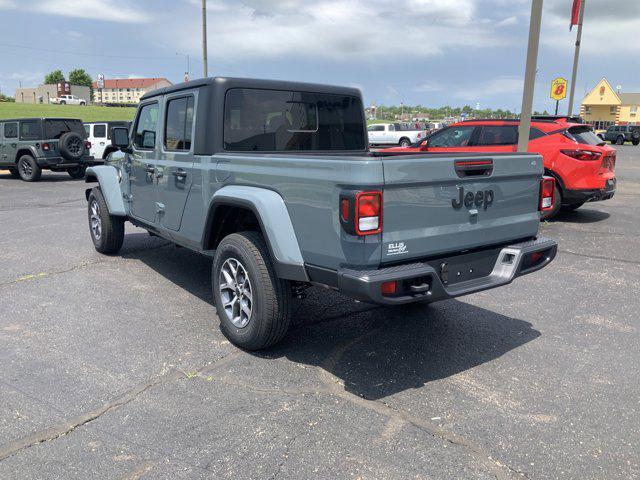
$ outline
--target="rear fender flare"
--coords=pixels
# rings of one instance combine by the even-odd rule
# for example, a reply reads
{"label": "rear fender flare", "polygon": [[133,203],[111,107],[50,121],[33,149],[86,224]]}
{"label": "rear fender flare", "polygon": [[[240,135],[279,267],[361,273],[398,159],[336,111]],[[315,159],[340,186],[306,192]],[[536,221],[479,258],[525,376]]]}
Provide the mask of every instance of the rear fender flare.
{"label": "rear fender flare", "polygon": [[[107,204],[110,214],[114,216],[127,216],[120,184],[121,177],[116,166],[91,166],[86,169],[85,183],[98,182],[103,195]],[[87,189],[85,195],[88,200],[91,189]]]}
{"label": "rear fender flare", "polygon": [[303,281],[309,281],[302,255],[288,210],[281,196],[276,192],[263,188],[247,186],[226,186],[215,192],[209,205],[202,243],[203,250],[209,241],[207,236],[212,230],[217,208],[222,205],[229,205],[250,209],[257,218],[269,249],[274,266],[279,277],[290,280]]}
{"label": "rear fender flare", "polygon": [[37,151],[35,147],[31,145],[27,145],[29,146],[24,146],[20,147],[16,153],[15,162],[17,163],[18,161],[25,153],[31,156],[35,159],[37,159],[38,155]]}

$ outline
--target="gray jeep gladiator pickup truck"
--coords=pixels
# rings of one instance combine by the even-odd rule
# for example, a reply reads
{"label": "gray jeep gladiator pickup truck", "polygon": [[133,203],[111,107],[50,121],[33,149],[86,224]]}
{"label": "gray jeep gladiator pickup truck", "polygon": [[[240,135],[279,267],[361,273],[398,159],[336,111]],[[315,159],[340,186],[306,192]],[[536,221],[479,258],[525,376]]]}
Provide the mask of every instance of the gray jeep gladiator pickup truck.
{"label": "gray jeep gladiator pickup truck", "polygon": [[557,250],[556,242],[538,236],[540,210],[552,206],[553,179],[543,178],[543,161],[537,154],[389,154],[368,152],[363,103],[358,89],[288,82],[229,78],[205,78],[149,92],[142,97],[131,129],[114,127],[111,143],[119,149],[108,157],[105,165],[87,169],[86,181],[100,184],[86,191],[90,235],[98,252],[117,253],[123,242],[125,220],[180,245],[212,257],[212,292],[223,332],[236,345],[253,351],[275,344],[285,335],[290,321],[292,300],[311,285],[329,287],[361,301],[390,305],[446,299],[510,283],[516,277],[536,271],[551,262]]}

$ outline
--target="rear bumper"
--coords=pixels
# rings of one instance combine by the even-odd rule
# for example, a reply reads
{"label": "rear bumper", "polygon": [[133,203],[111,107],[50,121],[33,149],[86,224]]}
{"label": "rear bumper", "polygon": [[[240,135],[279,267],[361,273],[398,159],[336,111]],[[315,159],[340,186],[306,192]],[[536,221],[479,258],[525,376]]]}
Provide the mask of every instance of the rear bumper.
{"label": "rear bumper", "polygon": [[38,164],[41,168],[48,168],[63,169],[72,168],[80,166],[90,166],[103,163],[103,161],[96,161],[93,156],[85,155],[77,161],[70,161],[61,156],[43,157],[38,157],[36,160]]}
{"label": "rear bumper", "polygon": [[[386,305],[402,304],[420,301],[436,301],[460,296],[508,284],[518,277],[538,270],[546,266],[554,259],[557,252],[557,243],[542,236],[537,239],[479,252],[429,261],[394,266],[372,270],[362,270],[342,269],[337,272],[337,289],[350,297],[367,302]],[[383,295],[380,288],[384,282],[396,282],[398,290],[395,295]],[[474,278],[473,271],[480,272],[484,269],[488,274]],[[464,280],[456,281],[459,276]]]}
{"label": "rear bumper", "polygon": [[606,180],[604,189],[585,189],[575,190],[565,189],[562,196],[563,204],[571,204],[595,201],[600,201],[609,199],[613,197],[616,191],[617,186],[617,182],[616,177]]}

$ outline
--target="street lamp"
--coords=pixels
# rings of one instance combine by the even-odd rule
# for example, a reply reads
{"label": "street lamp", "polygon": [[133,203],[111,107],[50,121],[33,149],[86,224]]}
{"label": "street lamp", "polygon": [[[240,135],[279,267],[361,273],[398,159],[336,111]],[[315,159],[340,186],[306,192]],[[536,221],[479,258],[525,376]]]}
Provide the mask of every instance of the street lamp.
{"label": "street lamp", "polygon": [[187,61],[187,69],[185,73],[185,81],[188,81],[189,77],[190,69],[190,59],[189,54],[182,53],[176,52],[176,55],[183,56],[185,56]]}

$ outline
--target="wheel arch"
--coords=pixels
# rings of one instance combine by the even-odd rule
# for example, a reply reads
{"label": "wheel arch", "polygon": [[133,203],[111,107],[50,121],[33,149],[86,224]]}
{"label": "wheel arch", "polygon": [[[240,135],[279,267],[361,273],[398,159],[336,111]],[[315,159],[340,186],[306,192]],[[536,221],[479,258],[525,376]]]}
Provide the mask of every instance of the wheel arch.
{"label": "wheel arch", "polygon": [[304,281],[309,280],[295,232],[284,201],[278,193],[264,188],[245,186],[226,186],[215,193],[208,208],[201,244],[202,250],[214,250],[225,235],[244,229],[259,231],[265,240],[278,277],[289,280]]}
{"label": "wheel arch", "polygon": [[[116,216],[127,216],[120,184],[121,177],[116,167],[112,166],[91,166],[86,169],[85,178],[85,183],[93,183],[98,182],[99,185],[108,207],[110,214]],[[92,188],[90,188],[85,191],[87,201]]]}
{"label": "wheel arch", "polygon": [[14,162],[17,163],[20,158],[24,155],[28,155],[33,157],[34,159],[37,158],[37,153],[34,146],[24,146],[22,147],[21,147],[17,150],[16,155]]}

